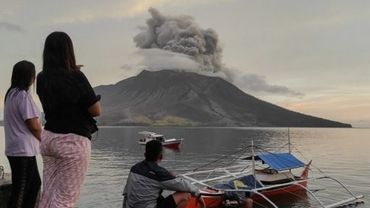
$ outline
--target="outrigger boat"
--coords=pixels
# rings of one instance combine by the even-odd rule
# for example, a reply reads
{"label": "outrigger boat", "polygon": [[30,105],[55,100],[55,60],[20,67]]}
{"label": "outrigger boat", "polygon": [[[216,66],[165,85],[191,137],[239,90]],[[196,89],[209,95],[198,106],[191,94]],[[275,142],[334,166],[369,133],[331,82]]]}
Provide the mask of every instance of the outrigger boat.
{"label": "outrigger boat", "polygon": [[[278,208],[278,205],[273,202],[276,197],[286,197],[290,194],[296,196],[300,196],[297,194],[303,192],[307,195],[311,196],[317,203],[314,207],[330,208],[341,207],[345,205],[363,203],[360,199],[363,198],[363,195],[356,195],[349,190],[343,183],[327,175],[309,178],[309,174],[312,160],[306,164],[295,157],[291,152],[290,141],[289,144],[289,152],[283,152],[285,153],[264,151],[256,155],[253,149],[257,148],[252,142],[251,148],[253,155],[242,159],[251,160],[252,164],[246,165],[238,165],[226,167],[221,167],[208,170],[194,171],[186,173],[181,176],[189,180],[194,184],[201,187],[201,195],[205,202],[207,208],[219,208],[223,207],[229,203],[236,204],[238,203],[232,199],[247,197],[253,199],[254,203],[262,205],[262,207],[271,207]],[[307,188],[308,181],[316,180],[324,180],[326,179],[333,182],[343,189],[348,194],[348,198],[329,203],[324,203],[321,198],[316,195],[316,190],[311,190]],[[198,208],[197,200],[193,197],[186,208]],[[304,169],[298,174],[294,173],[299,169]],[[257,168],[259,161],[262,168]]]}
{"label": "outrigger boat", "polygon": [[163,147],[165,147],[175,149],[179,149],[181,144],[183,140],[183,138],[177,139],[179,138],[173,138],[167,139],[164,135],[155,133],[153,132],[146,131],[142,131],[138,133],[142,135],[142,137],[138,141],[139,144],[144,145],[148,142],[154,140],[160,141],[161,142]]}

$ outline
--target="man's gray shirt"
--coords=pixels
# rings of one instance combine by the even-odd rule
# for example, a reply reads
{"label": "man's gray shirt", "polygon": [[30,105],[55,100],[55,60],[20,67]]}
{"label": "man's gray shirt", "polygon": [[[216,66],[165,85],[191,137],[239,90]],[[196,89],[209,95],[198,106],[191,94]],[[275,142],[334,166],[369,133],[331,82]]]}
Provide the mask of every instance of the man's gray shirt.
{"label": "man's gray shirt", "polygon": [[157,205],[157,201],[161,194],[163,190],[179,191],[184,192],[189,192],[194,195],[199,195],[199,189],[195,186],[186,180],[178,177],[173,176],[171,173],[164,168],[159,166],[157,163],[149,161],[143,161],[138,163],[131,168],[124,191],[125,199],[123,205],[124,208],[155,208]]}

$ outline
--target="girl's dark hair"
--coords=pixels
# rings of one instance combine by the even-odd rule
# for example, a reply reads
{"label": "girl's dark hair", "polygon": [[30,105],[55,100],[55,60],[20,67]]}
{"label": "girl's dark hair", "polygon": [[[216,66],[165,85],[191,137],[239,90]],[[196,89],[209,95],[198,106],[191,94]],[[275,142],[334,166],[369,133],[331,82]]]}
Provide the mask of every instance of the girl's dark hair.
{"label": "girl's dark hair", "polygon": [[5,97],[4,102],[5,102],[9,93],[11,89],[15,88],[19,90],[23,90],[28,91],[30,86],[31,86],[35,78],[35,68],[34,64],[28,61],[24,60],[15,64],[13,68],[11,79],[11,84],[5,95]]}
{"label": "girl's dark hair", "polygon": [[54,32],[49,34],[45,41],[44,49],[43,54],[43,69],[42,69],[45,74],[66,71],[64,72],[69,72],[78,69],[76,65],[75,57],[72,40],[66,33],[62,32]]}

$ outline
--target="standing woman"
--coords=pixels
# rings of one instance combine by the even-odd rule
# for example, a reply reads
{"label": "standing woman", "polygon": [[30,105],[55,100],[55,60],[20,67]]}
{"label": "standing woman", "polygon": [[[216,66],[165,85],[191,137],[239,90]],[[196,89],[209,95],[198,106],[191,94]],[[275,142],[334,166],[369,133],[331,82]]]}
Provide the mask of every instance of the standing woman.
{"label": "standing woman", "polygon": [[34,208],[37,196],[40,188],[41,182],[37,165],[36,156],[39,152],[39,143],[42,129],[39,121],[40,113],[28,91],[30,87],[35,81],[35,67],[31,62],[25,61],[21,61],[14,65],[11,80],[11,85],[5,95],[4,118],[5,142],[5,153],[9,161],[12,173],[12,186],[11,195],[8,206],[10,208]]}
{"label": "standing woman", "polygon": [[76,64],[72,41],[66,33],[62,32],[53,32],[46,39],[43,54],[43,68],[37,77],[37,92],[44,110],[46,123],[45,124],[40,147],[44,165],[43,176],[43,193],[39,204],[39,208],[70,208],[74,206],[78,199],[89,161],[91,149],[91,135],[98,130],[95,121],[93,117],[99,116],[101,112],[100,97],[95,94],[89,82],[85,76],[80,70],[80,66]]}

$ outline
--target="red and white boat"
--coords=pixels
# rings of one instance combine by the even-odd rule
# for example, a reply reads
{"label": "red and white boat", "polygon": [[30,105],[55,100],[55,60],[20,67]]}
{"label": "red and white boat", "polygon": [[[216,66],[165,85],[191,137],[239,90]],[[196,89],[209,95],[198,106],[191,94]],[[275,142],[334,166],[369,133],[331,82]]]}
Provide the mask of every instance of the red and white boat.
{"label": "red and white boat", "polygon": [[155,133],[153,132],[146,131],[142,131],[138,133],[142,135],[142,137],[138,141],[139,144],[144,145],[148,142],[154,140],[160,141],[161,142],[163,147],[165,147],[175,149],[179,149],[181,144],[183,140],[183,138],[171,138],[167,139],[164,135]]}
{"label": "red and white boat", "polygon": [[[355,195],[341,182],[333,178],[326,175],[312,178],[308,177],[311,161],[305,164],[294,156],[291,152],[280,153],[276,153],[264,151],[258,154],[254,154],[254,146],[252,141],[252,156],[243,158],[252,162],[247,165],[239,165],[199,171],[194,171],[180,175],[189,180],[194,184],[203,187],[201,194],[205,202],[207,208],[219,208],[224,206],[231,202],[235,204],[238,201],[233,199],[237,198],[241,199],[245,197],[251,198],[255,202],[261,204],[265,204],[269,207],[279,208],[273,201],[278,197],[297,196],[297,193],[304,193],[309,195],[317,202],[318,207],[329,208],[340,207],[344,205],[359,203],[363,195]],[[347,198],[326,204],[319,199],[314,192],[307,188],[307,184],[309,180],[323,180],[325,179],[334,182],[348,194]],[[201,208],[193,197],[188,204],[187,208]],[[298,172],[300,168],[302,171]]]}

